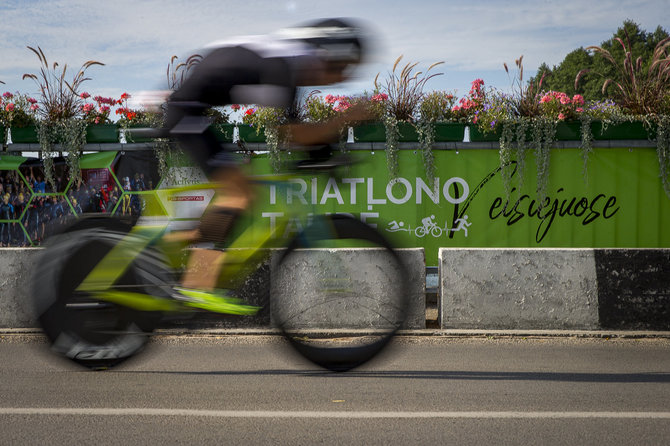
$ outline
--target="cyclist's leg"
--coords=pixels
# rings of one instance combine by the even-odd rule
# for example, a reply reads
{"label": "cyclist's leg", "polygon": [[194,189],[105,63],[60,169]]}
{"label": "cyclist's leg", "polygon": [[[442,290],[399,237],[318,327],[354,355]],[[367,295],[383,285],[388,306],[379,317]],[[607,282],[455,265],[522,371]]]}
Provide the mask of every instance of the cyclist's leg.
{"label": "cyclist's leg", "polygon": [[[177,135],[181,144],[205,172],[209,179],[217,185],[214,201],[202,217],[199,228],[180,235],[176,234],[172,237],[187,237],[196,243],[211,242],[221,244],[225,242],[239,215],[247,209],[252,199],[252,189],[248,180],[238,167],[231,154],[222,151],[220,145],[211,131],[207,130],[201,134]],[[213,290],[216,286],[225,255],[223,251],[204,249],[192,249],[182,281],[182,287],[206,290]]]}

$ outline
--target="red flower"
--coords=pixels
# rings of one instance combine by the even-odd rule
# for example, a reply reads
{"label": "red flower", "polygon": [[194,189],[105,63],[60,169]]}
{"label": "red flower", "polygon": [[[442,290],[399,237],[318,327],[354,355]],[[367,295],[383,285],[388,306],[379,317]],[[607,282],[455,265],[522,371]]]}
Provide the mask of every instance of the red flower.
{"label": "red flower", "polygon": [[232,103],[231,108],[233,111],[237,111],[240,110],[241,106],[238,104],[233,104]]}
{"label": "red flower", "polygon": [[121,96],[121,100],[126,100],[131,97],[129,94],[124,92]]}
{"label": "red flower", "polygon": [[90,94],[88,92],[84,92],[80,94],[80,96],[82,99],[86,99],[90,97]]}

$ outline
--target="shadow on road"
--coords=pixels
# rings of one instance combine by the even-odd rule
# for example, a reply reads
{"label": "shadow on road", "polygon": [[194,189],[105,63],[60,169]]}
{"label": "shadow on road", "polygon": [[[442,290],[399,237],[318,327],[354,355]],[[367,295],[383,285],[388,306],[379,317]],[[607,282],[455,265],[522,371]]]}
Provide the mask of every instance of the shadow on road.
{"label": "shadow on road", "polygon": [[614,383],[670,383],[670,373],[579,373],[557,372],[493,372],[471,371],[376,371],[356,370],[343,373],[337,373],[324,370],[264,370],[242,371],[139,371],[115,370],[108,373],[159,374],[221,376],[301,376],[338,379],[359,378],[370,378],[454,380],[497,381],[542,381],[565,382]]}

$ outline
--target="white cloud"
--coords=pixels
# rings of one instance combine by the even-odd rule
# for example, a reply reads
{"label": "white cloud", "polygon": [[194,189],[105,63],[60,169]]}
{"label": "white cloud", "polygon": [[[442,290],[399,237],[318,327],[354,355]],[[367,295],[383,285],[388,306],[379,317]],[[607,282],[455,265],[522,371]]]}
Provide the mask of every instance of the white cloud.
{"label": "white cloud", "polygon": [[242,34],[257,34],[316,17],[335,16],[355,16],[373,21],[383,38],[385,50],[379,57],[383,63],[380,70],[390,66],[398,55],[427,64],[443,59],[447,76],[440,80],[440,85],[460,72],[502,72],[502,62],[510,64],[523,53],[527,72],[534,71],[541,62],[556,64],[570,51],[577,47],[598,44],[608,39],[625,18],[633,19],[649,31],[670,22],[670,8],[661,0],[633,0],[623,3],[618,0],[591,2],[580,0],[518,0],[514,2],[483,0],[476,3],[450,0],[383,1],[323,0],[249,0],[242,2],[227,0],[122,0],[94,3],[89,0],[6,1],[0,9],[2,21],[0,28],[0,77],[10,90],[34,88],[27,81],[20,81],[22,73],[39,70],[38,59],[26,49],[26,45],[41,46],[49,59],[77,68],[86,60],[95,59],[104,62],[107,66],[91,68],[90,89],[116,91],[160,87],[169,58],[173,55],[186,56],[208,42]]}

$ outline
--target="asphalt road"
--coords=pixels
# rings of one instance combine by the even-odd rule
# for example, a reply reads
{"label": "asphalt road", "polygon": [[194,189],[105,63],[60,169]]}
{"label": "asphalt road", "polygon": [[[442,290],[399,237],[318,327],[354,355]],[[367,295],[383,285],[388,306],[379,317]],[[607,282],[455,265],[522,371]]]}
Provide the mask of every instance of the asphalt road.
{"label": "asphalt road", "polygon": [[281,341],[274,337],[157,338],[146,354],[117,369],[101,372],[81,370],[46,354],[44,345],[13,336],[0,338],[0,444],[165,444],[348,444],[569,445],[668,445],[670,437],[670,339],[480,338],[402,338],[385,358],[351,372],[338,374],[318,370],[287,352]]}

